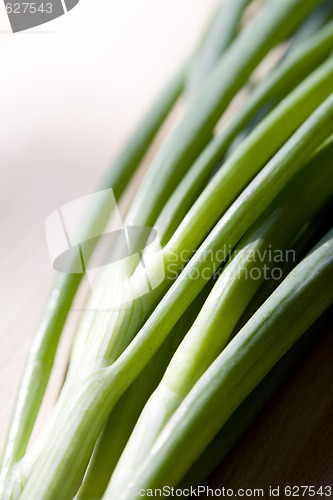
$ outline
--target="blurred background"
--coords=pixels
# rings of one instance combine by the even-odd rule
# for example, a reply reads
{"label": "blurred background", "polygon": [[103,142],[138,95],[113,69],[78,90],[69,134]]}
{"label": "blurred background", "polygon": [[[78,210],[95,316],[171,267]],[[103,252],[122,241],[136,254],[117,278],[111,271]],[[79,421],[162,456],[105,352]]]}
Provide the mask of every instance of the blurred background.
{"label": "blurred background", "polygon": [[[11,34],[5,12],[1,10],[0,27],[0,242],[0,448],[2,446],[24,361],[54,277],[45,239],[44,224],[48,215],[62,205],[95,191],[103,174],[153,100],[194,47],[218,1],[214,0],[80,0],[79,4],[66,15],[47,24],[22,33]],[[328,430],[333,411],[331,398],[327,398],[327,388],[332,387],[333,377],[330,361],[333,354],[332,336],[326,335],[295,373],[290,383],[283,387],[275,399],[249,430],[212,481],[217,486],[222,484],[234,487],[262,487],[281,484],[323,484],[333,480],[329,457],[333,447],[332,436]],[[69,324],[60,349],[39,425],[53,402],[61,384],[72,330]],[[76,322],[79,314],[72,310],[70,321]]]}

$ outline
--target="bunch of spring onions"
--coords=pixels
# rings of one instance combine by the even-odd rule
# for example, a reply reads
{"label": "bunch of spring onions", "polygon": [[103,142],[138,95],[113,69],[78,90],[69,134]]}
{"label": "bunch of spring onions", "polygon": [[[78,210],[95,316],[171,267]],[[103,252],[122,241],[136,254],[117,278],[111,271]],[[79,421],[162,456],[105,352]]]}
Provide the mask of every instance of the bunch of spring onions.
{"label": "bunch of spring onions", "polygon": [[[101,268],[93,294],[78,326],[63,387],[48,420],[37,439],[27,449],[52,369],[59,339],[83,274],[59,273],[28,356],[16,401],[1,464],[0,499],[49,500],[91,499],[122,500],[136,497],[138,491],[203,482],[253,419],[283,377],[280,366],[292,366],[303,347],[301,338],[333,302],[333,231],[330,226],[333,206],[333,5],[331,0],[268,0],[259,3],[248,0],[226,0],[220,5],[198,47],[157,100],[104,179],[101,189],[111,188],[119,201],[165,120],[179,99],[183,101],[184,115],[155,155],[126,214],[125,227],[145,228],[128,242],[129,259],[116,260],[123,242],[117,240],[109,250],[113,264]],[[106,196],[84,222],[87,236],[97,226],[101,234],[112,215]],[[257,66],[278,46],[282,57],[263,78],[253,78]],[[216,126],[239,91],[245,88],[243,104],[225,119],[223,128]]]}

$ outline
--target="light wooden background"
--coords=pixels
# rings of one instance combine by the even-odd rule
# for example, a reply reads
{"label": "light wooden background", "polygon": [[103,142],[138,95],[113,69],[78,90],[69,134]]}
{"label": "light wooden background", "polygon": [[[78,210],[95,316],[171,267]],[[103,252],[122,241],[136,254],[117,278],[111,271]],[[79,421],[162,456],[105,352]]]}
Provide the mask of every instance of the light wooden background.
{"label": "light wooden background", "polygon": [[[56,208],[93,191],[104,171],[163,84],[190,52],[217,0],[123,0],[119,2],[107,0],[82,0],[70,14],[29,33],[12,35],[0,32],[0,172],[0,278],[0,447],[3,441],[25,357],[54,277],[48,256],[44,233],[45,218]],[[211,484],[235,487],[262,487],[266,485],[332,483],[332,419],[333,345],[332,336],[327,334],[304,361],[224,464],[211,480]],[[73,326],[77,320],[77,313],[72,312],[45,404],[39,426],[43,421],[57,393],[63,374],[63,359],[68,351]]]}

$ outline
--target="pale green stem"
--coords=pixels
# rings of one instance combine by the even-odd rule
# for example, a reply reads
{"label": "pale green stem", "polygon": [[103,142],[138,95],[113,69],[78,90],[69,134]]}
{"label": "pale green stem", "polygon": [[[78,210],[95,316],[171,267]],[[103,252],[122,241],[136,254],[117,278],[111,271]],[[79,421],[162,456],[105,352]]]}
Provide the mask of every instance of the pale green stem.
{"label": "pale green stem", "polygon": [[290,243],[297,243],[295,235],[302,237],[302,229],[326,203],[333,194],[332,163],[333,143],[316,155],[307,167],[301,170],[288,188],[278,198],[243,239],[233,252],[233,258],[224,269],[196,320],[173,357],[160,384],[146,405],[112,476],[108,491],[117,499],[152,447],[162,429],[194,384],[225,346],[240,317],[263,282],[268,279],[272,270],[279,271],[283,261],[276,262],[273,257],[282,255],[285,260],[291,259],[295,265],[295,253]]}
{"label": "pale green stem", "polygon": [[[242,402],[264,378],[272,368],[316,320],[333,303],[333,232],[332,230],[316,249],[296,267],[231,342],[200,379],[178,409],[163,431],[150,455],[139,470],[126,491],[118,500],[132,499],[138,489],[156,488],[166,485],[172,486],[177,484],[206,447]],[[112,498],[107,492],[103,499],[108,500]]]}
{"label": "pale green stem", "polygon": [[[124,392],[152,358],[177,321],[207,282],[208,274],[212,275],[217,261],[207,262],[207,252],[215,253],[222,243],[233,247],[248,228],[301,167],[305,161],[331,133],[333,117],[333,96],[330,96],[311,116],[259,174],[255,178],[216,226],[174,284],[156,308],[139,333],[116,362],[108,368],[97,369],[77,380],[68,392],[69,396],[61,399],[56,412],[57,417],[40,456],[34,466],[20,500],[57,500],[61,495],[65,498],[70,498],[74,493],[86,467],[99,434],[112,408]],[[194,269],[199,272],[199,279],[192,281],[191,275]],[[204,278],[201,273],[203,268],[208,271]]]}

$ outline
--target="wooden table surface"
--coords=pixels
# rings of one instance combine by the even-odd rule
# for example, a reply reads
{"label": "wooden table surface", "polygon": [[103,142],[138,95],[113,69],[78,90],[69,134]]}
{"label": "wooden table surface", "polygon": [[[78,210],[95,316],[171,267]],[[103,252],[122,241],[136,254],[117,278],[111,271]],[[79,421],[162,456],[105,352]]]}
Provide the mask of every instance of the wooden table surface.
{"label": "wooden table surface", "polygon": [[[150,0],[115,2],[99,0],[96,10],[91,9],[92,2],[82,0],[76,9],[66,16],[30,33],[13,35],[0,32],[0,110],[0,146],[1,172],[0,195],[0,277],[0,446],[2,446],[24,361],[54,277],[47,251],[44,230],[45,220],[50,213],[64,204],[92,192],[102,174],[163,84],[189,53],[217,0]],[[333,340],[329,327],[283,387],[210,480],[210,484],[217,486],[264,488],[279,485],[324,485],[333,483],[332,459],[333,439],[332,426]],[[39,429],[55,399],[64,373],[64,363],[79,314],[72,310],[57,357],[56,365],[38,423]]]}

